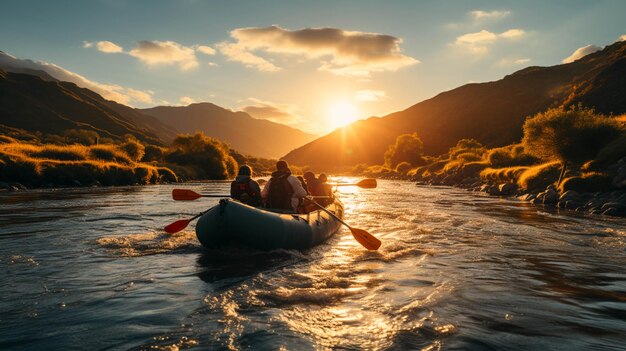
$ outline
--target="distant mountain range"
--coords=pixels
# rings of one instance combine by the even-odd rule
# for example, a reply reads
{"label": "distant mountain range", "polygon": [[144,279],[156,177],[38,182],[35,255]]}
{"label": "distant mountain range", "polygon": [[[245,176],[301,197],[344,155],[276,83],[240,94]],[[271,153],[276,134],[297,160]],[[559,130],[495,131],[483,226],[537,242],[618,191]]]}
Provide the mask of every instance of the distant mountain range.
{"label": "distant mountain range", "polygon": [[175,127],[178,132],[193,133],[197,131],[204,131],[206,135],[219,139],[228,143],[240,153],[264,157],[277,158],[299,146],[313,140],[315,136],[290,127],[263,119],[257,119],[244,112],[234,112],[210,103],[198,103],[183,107],[163,106],[139,110],[144,114],[155,117],[164,123]]}
{"label": "distant mountain range", "polygon": [[88,89],[82,88],[73,83],[58,81],[42,71],[29,71],[28,74],[7,72],[0,68],[0,124],[31,131],[38,131],[44,133],[62,135],[67,129],[83,129],[97,132],[100,136],[121,140],[126,134],[130,134],[144,142],[154,144],[162,144],[163,139],[173,138],[175,134],[174,130],[152,117],[139,114],[132,108],[103,99],[100,95]]}
{"label": "distant mountain range", "polygon": [[528,67],[494,82],[468,84],[443,93],[398,112],[382,117],[374,117],[356,122],[313,141],[287,154],[284,158],[297,165],[309,165],[317,169],[331,169],[344,168],[361,163],[382,164],[384,152],[399,134],[417,132],[424,143],[426,154],[443,154],[460,139],[473,138],[490,147],[495,147],[518,142],[522,136],[522,126],[525,118],[552,107],[563,106],[580,103],[587,107],[595,107],[599,112],[619,114],[626,112],[626,42],[618,42],[572,63],[548,67]]}
{"label": "distant mountain range", "polygon": [[98,132],[100,136],[116,139],[123,139],[126,134],[130,134],[147,143],[156,144],[168,144],[180,133],[193,133],[201,131],[208,135],[229,143],[231,147],[241,153],[261,157],[276,158],[314,139],[315,136],[287,126],[266,120],[256,119],[244,112],[234,112],[209,103],[194,104],[184,107],[172,107],[162,106],[141,110],[108,100],[93,91],[70,82],[61,81],[54,75],[65,70],[53,65],[18,59],[0,51],[0,125],[48,134],[62,134],[69,129],[84,129]]}

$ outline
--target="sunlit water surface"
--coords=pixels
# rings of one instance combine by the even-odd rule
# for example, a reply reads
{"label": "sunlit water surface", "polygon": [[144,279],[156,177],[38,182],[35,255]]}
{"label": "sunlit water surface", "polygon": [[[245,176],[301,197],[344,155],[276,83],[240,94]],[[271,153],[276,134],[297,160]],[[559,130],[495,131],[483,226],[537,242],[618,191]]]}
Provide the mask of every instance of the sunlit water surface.
{"label": "sunlit water surface", "polygon": [[[218,199],[203,199],[192,202],[175,202],[170,199],[171,186],[30,191],[0,194],[0,350],[219,349],[288,350],[338,349],[483,350],[521,349],[532,350],[625,350],[626,338],[626,219],[559,213],[518,202],[444,187],[420,187],[408,182],[380,181],[378,190],[340,189],[346,208],[346,221],[377,236],[384,243],[378,252],[368,252],[357,243],[345,228],[325,244],[304,252],[283,250],[264,252],[234,247],[217,250],[204,250],[196,240],[193,225],[177,235],[168,235],[158,229],[179,218],[187,218],[217,203]],[[224,193],[229,188],[226,183],[176,185],[202,192]]]}

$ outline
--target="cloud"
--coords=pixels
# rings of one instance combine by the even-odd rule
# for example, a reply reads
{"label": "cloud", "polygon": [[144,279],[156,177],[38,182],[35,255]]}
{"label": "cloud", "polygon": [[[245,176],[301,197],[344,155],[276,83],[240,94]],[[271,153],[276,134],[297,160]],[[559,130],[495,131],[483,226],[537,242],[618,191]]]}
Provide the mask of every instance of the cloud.
{"label": "cloud", "polygon": [[570,63],[575,61],[585,56],[600,50],[602,49],[601,47],[594,45],[589,45],[578,48],[574,51],[570,56],[562,60],[562,63]]}
{"label": "cloud", "polygon": [[108,100],[112,100],[122,104],[129,105],[135,102],[147,104],[152,103],[152,98],[153,92],[149,91],[143,91],[118,85],[101,83],[90,80],[76,73],[72,72],[54,64],[41,61],[35,61],[24,59],[19,59],[10,55],[0,51],[0,68],[10,72],[27,73],[33,74],[33,71],[43,71],[57,80],[71,82],[81,87],[89,89],[99,94]]}
{"label": "cloud", "polygon": [[178,64],[181,70],[186,71],[198,67],[198,62],[196,58],[194,49],[190,47],[186,47],[173,41],[140,41],[128,54],[139,59],[143,62],[151,66],[175,64]]}
{"label": "cloud", "polygon": [[308,28],[297,30],[290,30],[275,26],[260,28],[240,28],[232,31],[231,36],[236,42],[223,42],[217,45],[220,52],[231,60],[240,62],[263,71],[276,71],[281,69],[265,58],[260,56],[257,52],[262,52],[268,55],[298,55],[311,60],[319,60],[321,64],[319,70],[328,71],[338,75],[359,76],[368,76],[371,72],[394,71],[404,67],[420,63],[416,59],[402,54],[400,49],[401,39],[388,35],[344,30],[336,28]]}
{"label": "cloud", "polygon": [[216,50],[211,47],[202,45],[198,45],[196,46],[195,47],[196,51],[208,55],[214,55],[216,54]]}
{"label": "cloud", "polygon": [[626,34],[622,35],[619,37],[617,41],[619,42],[624,41],[626,41]]}
{"label": "cloud", "polygon": [[94,44],[93,42],[85,41],[83,41],[83,48],[92,48]]}
{"label": "cloud", "polygon": [[123,48],[110,41],[100,41],[96,43],[96,45],[97,49],[101,52],[108,53],[119,53],[123,52]]}
{"label": "cloud", "polygon": [[354,96],[355,100],[360,101],[378,101],[383,100],[387,98],[387,94],[385,91],[377,90],[361,90],[356,92],[355,92]]}
{"label": "cloud", "polygon": [[244,106],[239,108],[239,110],[243,111],[258,119],[264,119],[281,124],[290,125],[296,127],[302,127],[298,126],[303,122],[303,118],[299,114],[299,109],[296,105],[288,104],[284,104],[266,101],[254,98],[249,98],[253,105]]}
{"label": "cloud", "polygon": [[221,53],[226,56],[232,61],[236,61],[244,64],[245,66],[258,69],[260,71],[274,72],[281,69],[265,59],[250,52],[244,47],[242,47],[235,43],[221,42],[223,43],[216,44]]}
{"label": "cloud", "polygon": [[456,38],[456,41],[450,45],[464,49],[479,55],[486,54],[489,50],[489,46],[492,45],[498,41],[505,40],[511,40],[518,39],[525,36],[526,32],[521,29],[510,29],[502,33],[498,34],[486,30],[482,30],[479,32],[465,34]]}
{"label": "cloud", "polygon": [[509,11],[498,11],[496,10],[488,12],[480,10],[469,11],[469,15],[475,19],[473,20],[494,19],[501,19],[506,17],[510,15],[512,13]]}
{"label": "cloud", "polygon": [[185,106],[192,104],[196,102],[196,100],[192,98],[187,96],[184,96],[179,99],[180,103]]}

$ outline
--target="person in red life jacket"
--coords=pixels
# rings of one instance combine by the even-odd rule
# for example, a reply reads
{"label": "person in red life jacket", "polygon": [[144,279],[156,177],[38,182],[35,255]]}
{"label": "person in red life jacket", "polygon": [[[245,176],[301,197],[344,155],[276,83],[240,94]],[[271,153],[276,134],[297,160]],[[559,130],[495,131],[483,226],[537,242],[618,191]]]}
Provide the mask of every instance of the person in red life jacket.
{"label": "person in red life jacket", "polygon": [[251,179],[252,173],[251,167],[244,165],[239,168],[237,177],[231,184],[231,198],[235,199],[243,203],[255,207],[262,205],[261,192],[259,185],[256,181]]}
{"label": "person in red life jacket", "polygon": [[302,186],[300,182],[296,177],[292,175],[290,170],[286,161],[281,160],[276,163],[276,171],[272,173],[270,180],[265,185],[261,193],[267,208],[280,209],[292,211],[297,211],[297,210],[302,198],[307,197],[307,192]]}

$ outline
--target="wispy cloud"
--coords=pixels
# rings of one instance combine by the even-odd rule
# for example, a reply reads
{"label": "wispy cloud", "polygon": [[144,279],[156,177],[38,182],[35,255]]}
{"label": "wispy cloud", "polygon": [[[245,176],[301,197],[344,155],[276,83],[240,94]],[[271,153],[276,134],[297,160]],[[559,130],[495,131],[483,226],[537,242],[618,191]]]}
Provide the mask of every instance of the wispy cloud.
{"label": "wispy cloud", "polygon": [[387,93],[386,91],[378,90],[360,90],[356,92],[355,91],[354,96],[355,100],[360,101],[378,101],[383,100],[387,98]]}
{"label": "wispy cloud", "polygon": [[489,47],[495,43],[502,40],[510,40],[519,39],[525,36],[526,32],[521,29],[510,29],[499,34],[497,34],[486,30],[482,30],[478,32],[464,34],[456,38],[455,42],[450,45],[469,51],[474,54],[482,55],[487,53],[489,51]]}
{"label": "wispy cloud", "polygon": [[119,53],[123,52],[123,48],[114,43],[110,41],[100,41],[96,43],[96,47],[100,52],[109,53]]}
{"label": "wispy cloud", "polygon": [[281,69],[267,60],[249,51],[249,49],[237,43],[222,42],[216,45],[220,52],[232,61],[236,61],[242,63],[246,66],[251,68],[255,68],[260,71],[273,72]]}
{"label": "wispy cloud", "polygon": [[562,63],[570,63],[575,61],[585,56],[595,52],[601,50],[602,48],[598,46],[590,44],[579,48],[574,51],[570,56],[562,60]]}
{"label": "wispy cloud", "polygon": [[196,58],[194,49],[172,41],[140,41],[128,54],[139,59],[143,62],[151,66],[177,64],[184,71],[198,67],[198,62]]}
{"label": "wispy cloud", "polygon": [[497,10],[491,11],[473,10],[475,11],[470,11],[469,14],[474,20],[495,19],[501,19],[506,17],[510,15],[512,13],[511,12],[507,10],[499,11]]}
{"label": "wispy cloud", "polygon": [[336,28],[307,28],[299,30],[290,30],[275,26],[261,28],[240,28],[232,31],[231,36],[236,42],[223,42],[217,45],[220,52],[232,60],[263,71],[276,71],[281,69],[268,59],[260,56],[260,52],[269,55],[297,55],[320,61],[320,70],[327,71],[340,75],[357,76],[368,76],[371,72],[394,71],[420,62],[409,56],[402,54],[400,47],[402,39],[388,35],[344,30]]}
{"label": "wispy cloud", "polygon": [[113,84],[104,84],[90,80],[78,74],[68,70],[55,64],[41,61],[35,61],[24,59],[19,59],[5,53],[0,52],[0,67],[8,71],[15,71],[20,72],[25,69],[45,72],[54,78],[63,81],[71,82],[81,87],[92,90],[101,95],[106,99],[111,100],[127,105],[138,103],[147,104],[152,103],[153,92],[149,91],[144,91]]}

